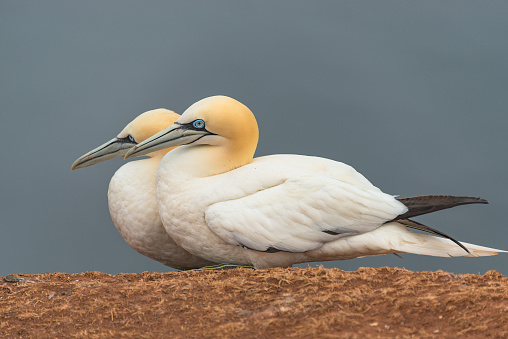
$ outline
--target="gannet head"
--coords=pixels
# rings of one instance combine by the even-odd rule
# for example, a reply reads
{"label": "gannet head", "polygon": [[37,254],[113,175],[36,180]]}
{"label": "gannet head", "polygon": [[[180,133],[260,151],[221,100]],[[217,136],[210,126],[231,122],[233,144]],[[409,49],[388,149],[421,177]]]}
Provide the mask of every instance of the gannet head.
{"label": "gannet head", "polygon": [[218,146],[224,156],[228,158],[232,168],[241,166],[248,163],[252,160],[257,145],[259,134],[256,119],[250,110],[240,102],[226,96],[213,96],[201,100],[190,106],[174,124],[137,145],[128,151],[124,158],[143,155],[159,150],[180,145],[190,145],[187,147],[196,147],[202,145]]}
{"label": "gannet head", "polygon": [[[162,108],[145,112],[138,116],[125,127],[116,137],[109,141],[78,158],[72,165],[71,170],[86,167],[104,161],[118,157],[124,156],[132,147],[154,135],[175,122],[180,116],[172,111]],[[169,151],[170,149],[165,150]]]}

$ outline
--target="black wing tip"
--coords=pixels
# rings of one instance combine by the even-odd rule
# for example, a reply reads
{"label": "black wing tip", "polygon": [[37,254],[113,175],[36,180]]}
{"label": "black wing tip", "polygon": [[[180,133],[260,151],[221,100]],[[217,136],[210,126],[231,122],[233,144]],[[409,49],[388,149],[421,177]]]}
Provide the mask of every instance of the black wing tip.
{"label": "black wing tip", "polygon": [[478,203],[486,204],[490,204],[488,200],[482,198],[478,198],[479,202]]}
{"label": "black wing tip", "polygon": [[[463,201],[463,204],[477,204],[475,203],[482,204],[489,204],[489,201],[485,199],[478,197],[461,196],[457,196],[454,198],[456,198]],[[442,196],[445,197],[455,197],[453,196]]]}
{"label": "black wing tip", "polygon": [[462,206],[472,204],[490,204],[486,199],[476,197],[458,196],[446,195],[427,195],[423,196],[419,196],[404,198],[397,198],[397,200],[405,205],[409,210],[405,213],[400,215],[393,220],[405,219],[415,217],[421,215],[435,212],[459,206]]}
{"label": "black wing tip", "polygon": [[490,203],[486,199],[478,197],[468,196],[460,196],[441,194],[442,195],[439,194],[435,195],[428,195],[416,196],[404,198],[398,198],[399,201],[425,200],[436,199],[452,199],[456,201],[463,201],[467,203],[482,203],[486,204]]}

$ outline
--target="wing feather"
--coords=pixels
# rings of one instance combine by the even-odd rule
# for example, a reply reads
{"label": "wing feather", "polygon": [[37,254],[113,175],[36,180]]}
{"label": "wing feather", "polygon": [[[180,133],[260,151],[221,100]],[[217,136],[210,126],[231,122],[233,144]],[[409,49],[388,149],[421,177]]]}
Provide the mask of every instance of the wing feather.
{"label": "wing feather", "polygon": [[[266,187],[260,186],[254,193],[211,204],[205,212],[205,220],[212,231],[229,243],[265,252],[269,248],[293,252],[303,252],[319,248],[323,243],[347,236],[359,234],[373,230],[405,211],[406,207],[392,196],[381,192],[377,188],[359,187],[334,177],[300,169],[296,174],[292,173],[281,180],[277,180],[277,185]],[[252,182],[248,183],[252,190]]]}

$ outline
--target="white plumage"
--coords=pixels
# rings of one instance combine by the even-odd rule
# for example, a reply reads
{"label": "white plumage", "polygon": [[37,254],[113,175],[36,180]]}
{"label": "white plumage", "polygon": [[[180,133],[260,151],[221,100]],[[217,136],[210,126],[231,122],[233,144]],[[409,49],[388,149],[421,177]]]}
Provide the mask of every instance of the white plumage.
{"label": "white plumage", "polygon": [[[111,179],[108,191],[108,203],[111,217],[116,228],[127,243],[134,249],[140,253],[167,266],[179,269],[197,268],[213,264],[206,260],[191,254],[176,244],[163,227],[158,211],[155,193],[155,174],[160,161],[169,149],[151,153],[149,158],[130,162],[119,168]],[[143,113],[126,126],[117,137],[89,152],[76,160],[72,167],[74,169],[90,166],[99,162],[122,156],[137,143],[158,132],[168,126],[180,116],[170,110],[158,109]]]}
{"label": "white plumage", "polygon": [[160,163],[156,179],[156,194],[161,218],[166,229],[178,244],[195,255],[217,262],[227,262],[239,264],[252,264],[257,268],[288,265],[309,261],[333,260],[402,252],[441,256],[465,256],[493,255],[503,251],[467,244],[470,254],[450,240],[409,231],[406,226],[391,221],[407,211],[407,207],[392,196],[382,192],[350,166],[322,158],[292,155],[276,155],[252,159],[257,143],[258,132],[255,119],[248,108],[231,98],[220,96],[204,99],[191,106],[173,125],[136,146],[127,153],[126,157],[184,144],[166,155]]}
{"label": "white plumage", "polygon": [[161,156],[147,159],[139,160],[123,165],[114,175],[110,182],[108,193],[108,204],[111,217],[116,228],[127,243],[138,252],[167,266],[179,269],[192,269],[215,264],[200,257],[191,254],[179,246],[175,242],[163,227],[158,211],[155,193],[155,175]]}
{"label": "white plumage", "polygon": [[[236,187],[244,192],[241,196],[232,194],[227,190],[216,190],[215,199],[204,211],[206,223],[213,232],[231,245],[241,245],[260,251],[265,251],[270,247],[280,250],[294,252],[304,252],[317,249],[325,243],[341,237],[346,237],[370,231],[376,228],[381,224],[405,212],[407,208],[391,196],[372,188],[361,188],[336,178],[286,164],[281,161],[273,162],[274,156],[257,159],[249,164],[226,174],[229,185]],[[301,156],[301,163],[312,164],[312,158]],[[213,184],[205,188],[215,191]],[[250,177],[247,183],[245,177]]]}

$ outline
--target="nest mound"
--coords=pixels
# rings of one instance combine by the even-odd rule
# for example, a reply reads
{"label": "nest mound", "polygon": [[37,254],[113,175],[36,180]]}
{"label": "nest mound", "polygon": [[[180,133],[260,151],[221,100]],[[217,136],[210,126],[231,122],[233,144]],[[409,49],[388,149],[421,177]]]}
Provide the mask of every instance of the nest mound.
{"label": "nest mound", "polygon": [[200,337],[285,338],[336,337],[345,338],[390,337],[483,337],[508,338],[508,278],[493,270],[483,275],[464,274],[458,275],[445,272],[415,272],[394,268],[362,268],[352,272],[319,267],[314,268],[278,268],[261,270],[235,269],[223,271],[199,271],[110,275],[98,272],[75,274],[56,273],[50,274],[21,274],[3,277],[0,281],[0,337],[46,338],[53,337],[101,338],[112,337],[154,338],[158,337],[187,338]]}

